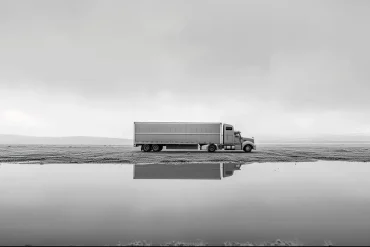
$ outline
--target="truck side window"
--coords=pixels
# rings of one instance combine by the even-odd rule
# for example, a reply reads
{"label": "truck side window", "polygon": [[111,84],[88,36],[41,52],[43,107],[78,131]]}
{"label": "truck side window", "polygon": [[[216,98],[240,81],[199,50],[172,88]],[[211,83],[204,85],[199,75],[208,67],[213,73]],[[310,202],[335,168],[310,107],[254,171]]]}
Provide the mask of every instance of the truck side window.
{"label": "truck side window", "polygon": [[226,130],[232,130],[232,127],[226,127]]}

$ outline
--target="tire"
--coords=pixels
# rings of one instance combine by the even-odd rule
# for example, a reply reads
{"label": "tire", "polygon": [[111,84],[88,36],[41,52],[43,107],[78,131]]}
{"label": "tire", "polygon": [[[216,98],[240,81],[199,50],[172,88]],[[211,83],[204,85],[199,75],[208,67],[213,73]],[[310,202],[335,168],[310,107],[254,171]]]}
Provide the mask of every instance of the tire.
{"label": "tire", "polygon": [[157,152],[161,151],[161,145],[155,144],[151,146],[153,147],[152,148],[153,152]]}
{"label": "tire", "polygon": [[252,146],[248,144],[249,145],[245,145],[244,149],[243,147],[244,152],[247,152],[248,153],[252,151],[253,147]]}
{"label": "tire", "polygon": [[150,144],[147,144],[143,145],[143,151],[146,152],[150,152],[152,150],[152,146]]}
{"label": "tire", "polygon": [[215,152],[217,148],[214,144],[212,144],[208,146],[208,152]]}

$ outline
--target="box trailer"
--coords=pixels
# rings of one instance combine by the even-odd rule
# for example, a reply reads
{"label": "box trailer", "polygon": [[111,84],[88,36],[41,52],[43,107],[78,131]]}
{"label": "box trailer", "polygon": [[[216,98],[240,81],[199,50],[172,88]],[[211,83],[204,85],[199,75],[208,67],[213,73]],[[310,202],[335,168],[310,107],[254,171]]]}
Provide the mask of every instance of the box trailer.
{"label": "box trailer", "polygon": [[209,152],[214,152],[217,150],[243,150],[246,152],[250,152],[257,147],[254,142],[254,138],[246,138],[242,137],[240,131],[235,131],[233,125],[217,122],[213,123],[187,122],[134,122],[134,147],[139,147],[140,145],[142,151],[147,152],[153,151],[157,152],[161,151],[164,147],[167,149],[190,149],[201,150],[203,146],[206,146]]}

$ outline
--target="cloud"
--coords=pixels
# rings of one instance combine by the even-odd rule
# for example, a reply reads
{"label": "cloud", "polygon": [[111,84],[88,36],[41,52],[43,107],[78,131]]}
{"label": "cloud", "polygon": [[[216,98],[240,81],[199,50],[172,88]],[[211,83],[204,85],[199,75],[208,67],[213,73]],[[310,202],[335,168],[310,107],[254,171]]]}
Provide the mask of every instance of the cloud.
{"label": "cloud", "polygon": [[31,135],[37,133],[41,133],[43,129],[48,127],[47,122],[41,118],[22,111],[13,109],[14,110],[6,110],[2,112],[0,108],[0,134],[17,134],[21,133],[25,135]]}
{"label": "cloud", "polygon": [[5,121],[11,124],[19,124],[33,126],[37,125],[41,122],[35,118],[23,112],[19,111],[12,110],[8,110],[2,113],[2,117],[3,121]]}

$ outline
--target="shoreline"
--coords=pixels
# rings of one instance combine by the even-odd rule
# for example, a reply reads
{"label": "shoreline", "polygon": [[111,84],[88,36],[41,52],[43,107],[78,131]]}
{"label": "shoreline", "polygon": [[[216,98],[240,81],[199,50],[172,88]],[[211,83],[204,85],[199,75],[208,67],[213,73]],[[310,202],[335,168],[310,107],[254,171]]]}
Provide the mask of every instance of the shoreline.
{"label": "shoreline", "polygon": [[341,145],[317,145],[313,146],[301,145],[281,145],[277,146],[263,145],[257,146],[257,150],[253,150],[250,154],[242,151],[217,151],[214,153],[209,153],[204,150],[189,151],[181,150],[164,150],[158,153],[150,152],[146,153],[130,146],[54,146],[26,145],[0,145],[0,163],[46,164],[76,163],[123,164],[144,164],[194,163],[212,162],[247,163],[288,162],[313,162],[321,160],[328,161],[365,162],[370,162],[370,146],[364,145],[349,146]]}

